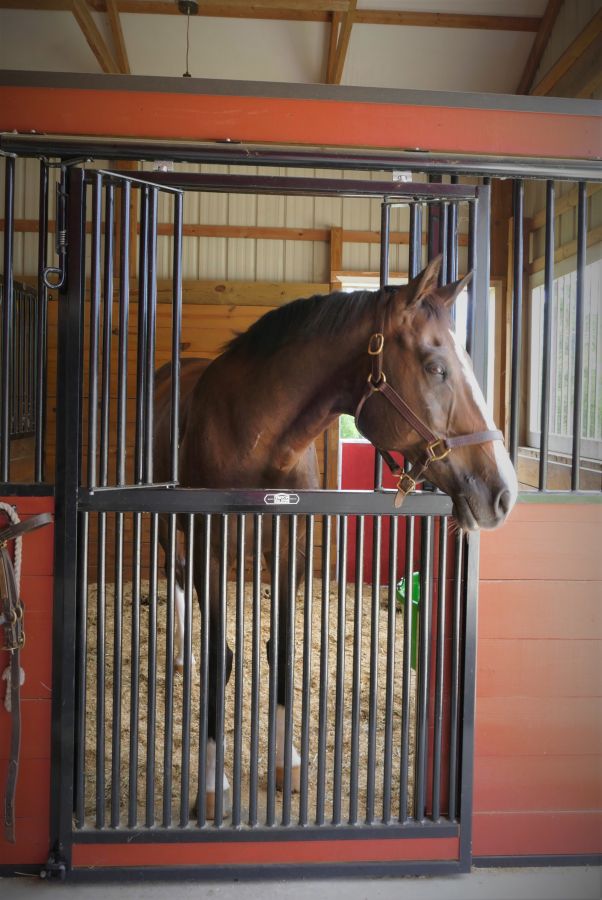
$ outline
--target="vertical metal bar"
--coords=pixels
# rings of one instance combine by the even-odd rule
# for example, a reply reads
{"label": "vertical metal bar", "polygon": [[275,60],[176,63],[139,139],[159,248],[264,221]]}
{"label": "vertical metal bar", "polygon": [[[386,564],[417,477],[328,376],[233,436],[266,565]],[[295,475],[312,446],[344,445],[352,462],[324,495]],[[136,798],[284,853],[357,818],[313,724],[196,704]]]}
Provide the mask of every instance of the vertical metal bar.
{"label": "vertical metal bar", "polygon": [[157,291],[157,223],[158,193],[157,189],[152,189],[150,198],[148,222],[148,299],[146,323],[147,327],[146,344],[146,357],[144,367],[146,409],[145,414],[144,451],[144,478],[147,483],[152,483],[153,479],[154,457],[153,446],[155,346]]}
{"label": "vertical metal bar", "polygon": [[574,378],[573,398],[573,439],[571,473],[571,491],[579,491],[580,481],[579,473],[581,456],[582,423],[583,381],[584,310],[584,297],[587,235],[587,203],[586,182],[580,182],[578,186],[577,231],[577,263],[576,288],[575,343]]}
{"label": "vertical metal bar", "polygon": [[255,514],[253,518],[254,532],[253,530],[252,613],[251,690],[249,780],[249,824],[252,828],[257,825],[258,760],[259,732],[261,635],[261,569],[262,547],[262,515]]}
{"label": "vertical metal bar", "polygon": [[403,621],[404,627],[403,650],[402,697],[401,712],[402,717],[401,734],[400,777],[399,821],[403,823],[409,819],[409,807],[408,798],[410,755],[410,716],[411,694],[411,665],[413,622],[413,578],[414,556],[414,537],[415,533],[414,516],[405,518],[406,527],[405,544],[405,593],[403,611]]}
{"label": "vertical metal bar", "polygon": [[5,194],[3,259],[4,273],[2,308],[2,339],[0,353],[1,370],[0,385],[0,481],[8,482],[10,475],[10,406],[12,341],[14,312],[13,279],[14,212],[15,170],[15,157],[5,157]]}
{"label": "vertical metal bar", "polygon": [[162,823],[164,827],[170,827],[172,820],[173,755],[173,699],[174,677],[174,623],[175,601],[175,571],[177,543],[176,518],[175,514],[169,514],[169,523],[168,550],[166,564],[167,582],[166,627],[165,652],[165,691],[164,714],[163,781]]}
{"label": "vertical metal bar", "polygon": [[287,599],[286,610],[286,634],[285,695],[284,762],[282,808],[282,826],[288,826],[291,821],[291,777],[294,688],[295,636],[296,594],[297,587],[296,580],[298,519],[296,515],[291,515],[289,519],[289,537]]}
{"label": "vertical metal bar", "polygon": [[136,388],[136,424],[135,447],[135,483],[142,484],[144,477],[144,451],[145,425],[147,404],[146,391],[147,381],[145,375],[145,368],[147,357],[148,279],[149,207],[149,188],[145,186],[140,188],[140,230],[139,253],[138,304],[137,363]]}
{"label": "vertical metal bar", "polygon": [[474,273],[469,286],[469,309],[473,309],[468,332],[469,342],[467,349],[472,359],[475,375],[486,397],[487,393],[489,310],[490,268],[490,187],[485,185],[478,188],[478,207],[472,200],[470,205],[474,208],[474,223],[469,244],[469,263]]}
{"label": "vertical metal bar", "polygon": [[[147,721],[146,738],[147,744],[146,769],[145,824],[149,828],[155,826],[155,769],[157,708],[157,623],[158,549],[159,515],[153,512],[151,518],[149,575],[148,622],[147,698]],[[130,742],[130,798],[129,823],[131,828],[136,822],[136,803],[135,799],[137,779],[137,741],[133,746]],[[136,722],[130,723],[130,737],[133,727],[137,728],[137,715]],[[132,624],[138,623],[132,608]]]}
{"label": "vertical metal bar", "polygon": [[330,516],[324,516],[322,532],[322,559],[321,590],[322,598],[320,633],[319,697],[318,724],[318,755],[316,805],[316,825],[324,825],[325,809],[326,752],[328,706],[328,658],[330,595],[330,564],[331,520]]}
{"label": "vertical metal bar", "polygon": [[301,724],[301,761],[300,784],[299,825],[308,825],[309,753],[310,739],[311,687],[312,650],[313,581],[314,561],[314,515],[308,515],[306,521],[304,607],[303,644],[302,699]]}
{"label": "vertical metal bar", "polygon": [[[468,287],[467,317],[466,320],[466,349],[469,355],[472,355],[475,333],[475,312],[476,294],[474,286],[475,275],[474,274],[474,269],[477,259],[477,250],[476,252],[478,210],[476,202],[468,202],[468,235],[467,258],[467,272],[473,271],[473,277]],[[454,311],[454,323],[455,321],[455,309],[452,307]]]}
{"label": "vertical metal bar", "polygon": [[446,612],[447,594],[446,587],[447,565],[447,516],[442,516],[439,521],[438,581],[437,598],[437,623],[436,646],[435,680],[434,717],[433,759],[433,780],[432,817],[435,822],[441,818],[442,744],[444,684],[445,649],[446,631]]}
{"label": "vertical metal bar", "polygon": [[238,514],[237,519],[236,613],[235,625],[236,629],[234,666],[235,682],[234,716],[233,779],[232,827],[238,827],[241,823],[241,799],[243,700],[244,666],[244,605],[245,583],[245,514]]}
{"label": "vertical metal bar", "polygon": [[338,566],[337,638],[336,663],[334,733],[333,792],[333,805],[332,824],[341,824],[341,806],[343,755],[344,703],[345,681],[345,647],[346,625],[346,597],[347,579],[346,575],[347,559],[347,516],[339,516]]}
{"label": "vertical metal bar", "polygon": [[539,491],[544,492],[547,488],[548,450],[549,438],[550,378],[550,368],[552,324],[553,286],[554,275],[555,213],[555,186],[553,180],[548,180],[546,186],[545,262],[542,371],[541,378],[540,452],[539,469]]}
{"label": "vertical metal bar", "polygon": [[366,803],[366,821],[370,824],[374,821],[375,807],[376,753],[377,724],[379,636],[380,604],[380,569],[382,524],[380,515],[373,518],[373,546],[371,600],[370,663],[368,698],[369,705]]}
{"label": "vertical metal bar", "polygon": [[351,727],[349,824],[357,824],[358,816],[359,756],[361,695],[362,677],[361,667],[362,655],[363,582],[364,528],[364,515],[356,517],[356,543],[354,607],[353,656]]}
{"label": "vertical metal bar", "polygon": [[47,291],[42,274],[47,264],[48,226],[48,166],[45,160],[40,160],[39,192],[38,257],[36,344],[35,387],[35,482],[42,482],[45,478],[45,442],[46,420],[47,346]]}
{"label": "vertical metal bar", "polygon": [[174,197],[174,234],[173,257],[172,339],[171,362],[172,367],[171,394],[171,480],[177,484],[179,477],[178,465],[179,431],[180,362],[181,319],[182,315],[182,241],[183,219],[183,194],[177,193]]}
{"label": "vertical metal bar", "polygon": [[85,823],[86,745],[87,690],[88,582],[88,525],[89,513],[79,513],[78,546],[78,581],[76,610],[77,622],[76,661],[77,682],[76,705],[76,728],[75,801],[76,828],[82,828]]}
{"label": "vertical metal bar", "polygon": [[442,262],[440,273],[440,280],[441,284],[446,284],[449,277],[448,267],[449,265],[448,259],[449,229],[449,202],[443,202],[439,204],[440,212],[440,242]]}
{"label": "vertical metal bar", "polygon": [[[131,626],[130,649],[130,713],[128,825],[133,828],[137,823],[137,790],[139,747],[139,703],[140,681],[140,617],[141,595],[141,549],[142,515],[136,512],[133,516],[133,532]],[[151,602],[156,603],[156,595],[154,600],[149,600],[149,611]],[[156,624],[153,638],[156,640]],[[151,750],[154,754],[154,743]],[[149,743],[147,750],[152,747]]]}
{"label": "vertical metal bar", "polygon": [[476,689],[476,661],[480,539],[478,533],[466,534],[467,551],[465,616],[464,621],[464,638],[463,655],[464,663],[462,687],[461,757],[460,862],[463,871],[469,871],[472,863],[472,820],[474,769],[474,736]]}
{"label": "vertical metal bar", "polygon": [[228,544],[228,532],[229,520],[227,515],[221,515],[220,520],[219,592],[217,655],[216,722],[215,801],[215,810],[214,823],[217,828],[221,827],[223,823],[224,806],[223,801],[224,746],[226,659],[226,626],[227,604]]}
{"label": "vertical metal bar", "polygon": [[512,463],[516,466],[518,455],[518,449],[520,414],[520,380],[522,340],[523,294],[524,240],[523,231],[524,209],[524,180],[514,180],[513,191],[513,271],[512,316],[511,373],[510,404],[510,423],[509,450]]}
{"label": "vertical metal bar", "polygon": [[417,703],[415,795],[414,800],[415,818],[419,821],[424,821],[426,807],[428,732],[429,685],[430,677],[430,632],[432,605],[433,524],[432,517],[424,517],[421,523],[420,602]]}
{"label": "vertical metal bar", "polygon": [[104,268],[103,315],[103,333],[101,407],[100,442],[100,485],[107,485],[108,473],[109,443],[110,409],[110,389],[111,367],[113,288],[113,264],[114,250],[113,246],[114,188],[111,183],[107,183],[105,194]]}
{"label": "vertical metal bar", "polygon": [[199,827],[205,826],[206,820],[206,777],[208,722],[208,691],[209,669],[209,607],[210,585],[211,543],[211,529],[212,523],[210,515],[203,515],[202,520],[202,530],[203,546],[202,564],[203,580],[200,600],[201,612],[200,680],[199,727],[198,791],[197,814],[197,823]]}
{"label": "vertical metal bar", "polygon": [[97,456],[98,392],[98,355],[100,320],[100,284],[102,175],[97,173],[94,177],[92,195],[92,218],[90,312],[89,341],[88,425],[87,474],[88,487],[94,487],[97,483]]}
{"label": "vertical metal bar", "polygon": [[105,824],[105,745],[106,731],[105,726],[106,714],[105,665],[106,614],[106,513],[101,511],[98,515],[97,524],[97,592],[96,617],[96,649],[97,653],[96,676],[96,828],[103,828]]}
{"label": "vertical metal bar", "polygon": [[50,800],[50,847],[70,867],[72,844],[75,682],[75,666],[78,532],[77,493],[80,479],[81,430],[82,314],[85,291],[85,203],[84,172],[78,168],[69,172],[68,218],[68,241],[70,249],[67,286],[61,289],[58,317],[56,456],[56,496],[62,498],[55,511],[54,596],[53,600],[52,739],[51,782],[54,786]]}
{"label": "vertical metal bar", "polygon": [[385,729],[384,752],[383,785],[383,823],[388,824],[391,820],[392,782],[393,731],[395,656],[396,602],[397,540],[399,520],[397,516],[391,516],[390,520],[389,543],[389,561],[387,625],[387,653],[385,682],[386,686],[385,701]]}
{"label": "vertical metal bar", "polygon": [[183,704],[181,734],[182,738],[181,765],[180,827],[187,827],[189,820],[190,747],[191,743],[191,697],[192,675],[192,614],[194,563],[194,515],[190,513],[187,517],[184,596],[184,633],[182,637],[183,647]]}
{"label": "vertical metal bar", "polygon": [[[389,279],[390,257],[390,230],[391,206],[386,202],[381,202],[381,209],[380,259],[380,286],[381,288],[387,284]],[[375,450],[374,485],[375,490],[382,488],[382,459],[379,453]]]}
{"label": "vertical metal bar", "polygon": [[280,539],[280,516],[275,514],[272,518],[271,575],[270,634],[269,657],[269,682],[268,727],[267,805],[266,816],[266,825],[271,826],[275,825],[276,775],[276,718],[277,696],[278,664],[279,599]]}
{"label": "vertical metal bar", "polygon": [[[458,279],[458,202],[452,201],[449,206],[449,225],[447,233],[447,282],[450,283]],[[451,175],[451,184],[458,184],[459,180],[458,175]]]}
{"label": "vertical metal bar", "polygon": [[123,518],[124,514],[120,512],[115,514],[115,566],[114,599],[113,644],[113,680],[112,703],[112,737],[111,760],[111,827],[118,827],[120,823],[121,787],[121,754],[122,720],[122,640],[124,547],[123,540]]}
{"label": "vertical metal bar", "polygon": [[409,255],[408,270],[408,278],[411,279],[415,277],[421,269],[422,263],[422,206],[415,200],[410,207]]}
{"label": "vertical metal bar", "polygon": [[129,289],[130,251],[130,213],[131,185],[129,181],[124,181],[121,189],[122,193],[121,202],[119,278],[119,319],[117,397],[116,470],[117,485],[124,485],[126,477],[127,415],[128,340],[130,294]]}
{"label": "vertical metal bar", "polygon": [[453,608],[451,640],[450,709],[450,739],[448,817],[452,822],[457,819],[459,790],[458,769],[460,753],[459,717],[460,705],[461,649],[462,599],[463,581],[462,577],[464,557],[464,539],[462,533],[457,533],[455,538],[454,559]]}

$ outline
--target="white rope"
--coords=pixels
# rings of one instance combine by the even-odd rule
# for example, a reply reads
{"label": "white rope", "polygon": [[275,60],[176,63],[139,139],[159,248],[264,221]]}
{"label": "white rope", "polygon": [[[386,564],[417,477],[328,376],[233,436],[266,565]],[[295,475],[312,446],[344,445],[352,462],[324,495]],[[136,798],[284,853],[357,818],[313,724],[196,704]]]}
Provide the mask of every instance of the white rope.
{"label": "white rope", "polygon": [[[18,536],[14,542],[14,560],[13,567],[17,589],[17,593],[20,594],[20,585],[22,550],[22,537]],[[9,665],[4,671],[0,677],[0,681],[6,681],[6,691],[4,701],[4,706],[7,712],[11,712],[11,670]],[[15,507],[8,503],[0,502],[0,510],[5,512],[12,524],[18,524],[20,520]],[[20,679],[20,684],[23,685],[25,678],[25,672],[21,666],[19,673]]]}
{"label": "white rope", "polygon": [[[15,580],[18,594],[20,590],[21,564],[22,556],[22,537],[18,536],[15,540],[14,547],[14,559],[13,568],[15,575]],[[17,524],[21,521],[14,506],[8,503],[0,502],[0,510],[6,513],[12,524]]]}

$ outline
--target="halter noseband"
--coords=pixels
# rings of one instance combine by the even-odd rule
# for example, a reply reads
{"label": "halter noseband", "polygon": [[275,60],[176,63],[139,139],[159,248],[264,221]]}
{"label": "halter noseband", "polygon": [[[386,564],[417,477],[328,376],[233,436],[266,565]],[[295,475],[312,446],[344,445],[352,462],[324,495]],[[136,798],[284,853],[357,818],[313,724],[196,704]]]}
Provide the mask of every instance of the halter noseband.
{"label": "halter noseband", "polygon": [[371,370],[367,378],[368,383],[355,411],[355,423],[360,433],[359,418],[367,400],[376,393],[382,394],[393,406],[397,411],[426,442],[424,459],[412,467],[412,474],[404,473],[388,451],[374,445],[395,476],[399,476],[394,507],[399,508],[407,495],[414,490],[431,463],[445,459],[454,448],[475,445],[496,440],[503,440],[502,432],[498,430],[489,430],[451,437],[438,437],[409,406],[392,386],[388,382],[382,368],[382,362],[384,347],[384,333],[378,332],[371,335],[368,345],[368,353],[371,358]]}

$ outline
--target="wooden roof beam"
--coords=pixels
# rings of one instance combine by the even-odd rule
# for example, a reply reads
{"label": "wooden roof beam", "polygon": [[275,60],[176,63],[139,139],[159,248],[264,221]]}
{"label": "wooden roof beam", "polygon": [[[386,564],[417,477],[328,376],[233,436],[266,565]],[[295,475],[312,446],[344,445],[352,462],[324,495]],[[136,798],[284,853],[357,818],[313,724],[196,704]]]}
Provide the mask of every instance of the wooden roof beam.
{"label": "wooden roof beam", "polygon": [[548,0],[540,25],[516,90],[516,94],[528,94],[531,87],[559,12],[563,4],[563,0]]}
{"label": "wooden roof beam", "polygon": [[95,23],[90,10],[85,0],[72,0],[71,9],[76,20],[86,40],[104,73],[115,74],[119,74],[120,70]]}
{"label": "wooden roof beam", "polygon": [[[357,10],[354,24],[370,24],[426,27],[537,32],[542,21],[541,17],[440,13],[385,10]],[[254,0],[250,3],[246,0],[202,0],[199,11],[200,16],[264,19],[277,19],[330,22],[334,12],[344,13],[348,6],[347,0],[266,0]],[[120,14],[148,14],[179,15],[177,4],[171,0],[115,0]],[[0,8],[28,10],[70,10],[72,0],[0,0]],[[97,12],[106,12],[106,0],[90,0],[90,7]]]}
{"label": "wooden roof beam", "polygon": [[602,9],[599,9],[582,31],[565,50],[554,64],[529,93],[535,96],[545,96],[550,94],[559,82],[574,66],[581,58],[592,43],[602,32]]}
{"label": "wooden roof beam", "polygon": [[341,20],[340,26],[338,30],[338,38],[336,46],[336,52],[330,73],[329,83],[334,84],[340,84],[350,39],[351,31],[354,21],[354,17],[356,13],[357,0],[349,0],[348,8]]}
{"label": "wooden roof beam", "polygon": [[123,74],[130,74],[129,62],[119,12],[117,0],[105,0],[108,19],[116,54],[116,60],[119,67],[119,71]]}

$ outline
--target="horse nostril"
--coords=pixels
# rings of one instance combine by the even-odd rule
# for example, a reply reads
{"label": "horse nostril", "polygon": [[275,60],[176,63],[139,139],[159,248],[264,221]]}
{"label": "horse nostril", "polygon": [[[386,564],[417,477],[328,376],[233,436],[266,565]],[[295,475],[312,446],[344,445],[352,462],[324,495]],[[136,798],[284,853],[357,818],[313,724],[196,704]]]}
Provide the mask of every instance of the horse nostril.
{"label": "horse nostril", "polygon": [[501,517],[507,515],[511,508],[512,504],[512,496],[510,491],[504,488],[497,496],[495,500],[494,507],[496,515]]}

